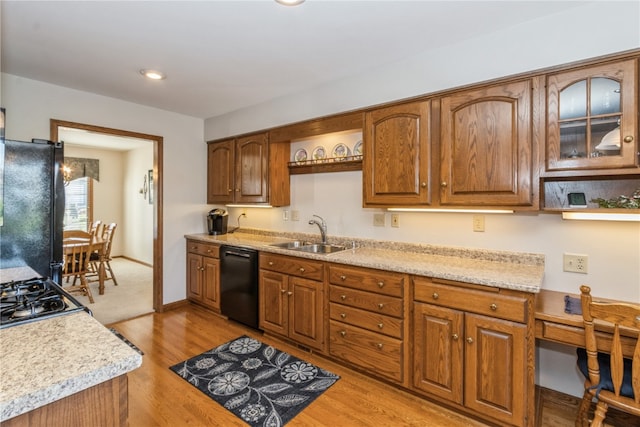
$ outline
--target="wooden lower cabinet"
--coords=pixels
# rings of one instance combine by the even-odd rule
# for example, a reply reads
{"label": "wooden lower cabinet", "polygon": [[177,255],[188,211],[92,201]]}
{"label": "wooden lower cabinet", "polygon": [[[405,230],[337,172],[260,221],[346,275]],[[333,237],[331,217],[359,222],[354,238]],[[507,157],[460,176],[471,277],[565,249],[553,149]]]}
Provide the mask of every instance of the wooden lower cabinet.
{"label": "wooden lower cabinet", "polygon": [[220,271],[219,246],[195,241],[191,240],[187,240],[187,298],[192,301],[218,312],[220,311],[220,288],[219,283]]}
{"label": "wooden lower cabinet", "polygon": [[315,279],[322,278],[322,263],[289,257],[269,254],[260,254],[259,323],[261,329],[286,337],[311,348],[324,351],[324,287],[323,282],[300,276],[306,275]]}
{"label": "wooden lower cabinet", "polygon": [[48,426],[83,427],[90,426],[113,427],[126,427],[128,423],[128,378],[125,374],[66,397],[41,407],[2,422],[2,427],[25,427]]}
{"label": "wooden lower cabinet", "polygon": [[[485,291],[444,284],[436,284],[426,278],[414,278],[413,331],[413,389],[452,402],[482,417],[504,425],[530,426],[534,424],[533,404],[534,398],[533,357],[534,339],[528,326],[533,320],[529,316],[531,297],[512,291],[510,295],[503,295],[504,290]],[[519,317],[522,321],[513,321],[512,317]]]}

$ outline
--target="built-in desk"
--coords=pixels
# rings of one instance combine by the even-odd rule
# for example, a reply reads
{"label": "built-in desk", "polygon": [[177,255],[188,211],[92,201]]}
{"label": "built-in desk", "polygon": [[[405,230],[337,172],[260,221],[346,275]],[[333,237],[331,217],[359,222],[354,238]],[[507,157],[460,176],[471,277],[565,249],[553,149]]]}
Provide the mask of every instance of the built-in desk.
{"label": "built-in desk", "polygon": [[[564,298],[567,293],[547,290],[541,290],[536,296],[535,333],[537,339],[556,342],[579,347],[585,347],[583,319],[581,315],[569,314],[564,312],[565,305]],[[603,349],[609,351],[613,329],[611,325],[596,321],[596,334],[598,342],[604,345]],[[632,338],[635,333],[626,329],[621,331],[624,356],[632,356],[635,342]],[[595,297],[594,300],[605,301],[615,301]],[[574,297],[579,298],[578,294],[569,294]]]}

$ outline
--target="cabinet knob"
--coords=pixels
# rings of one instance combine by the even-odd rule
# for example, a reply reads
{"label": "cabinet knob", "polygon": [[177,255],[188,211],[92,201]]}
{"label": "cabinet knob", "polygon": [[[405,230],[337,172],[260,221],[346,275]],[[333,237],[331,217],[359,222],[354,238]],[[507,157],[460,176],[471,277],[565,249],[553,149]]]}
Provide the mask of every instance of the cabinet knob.
{"label": "cabinet knob", "polygon": [[378,306],[379,309],[381,309],[385,306],[384,305],[383,303],[379,303]]}
{"label": "cabinet knob", "polygon": [[302,267],[298,270],[302,273],[306,272],[305,271],[305,268]]}
{"label": "cabinet knob", "polygon": [[241,190],[238,188],[234,190],[237,192],[238,192]]}
{"label": "cabinet knob", "polygon": [[346,276],[345,275],[341,275],[340,278],[342,281],[346,280]]}
{"label": "cabinet knob", "polygon": [[421,185],[422,188],[426,188],[427,187],[427,183],[426,182],[422,182]]}
{"label": "cabinet knob", "polygon": [[493,311],[496,311],[498,307],[497,304],[493,303],[490,305],[490,309]]}
{"label": "cabinet knob", "polygon": [[470,344],[472,344],[474,341],[472,337],[467,337],[466,341]]}
{"label": "cabinet knob", "polygon": [[270,265],[268,266],[273,266],[274,263],[271,261],[270,260],[268,264]]}
{"label": "cabinet knob", "polygon": [[347,299],[346,298],[346,294],[345,296],[344,294],[339,297],[343,300]]}
{"label": "cabinet knob", "polygon": [[197,246],[193,246],[192,245],[191,250],[196,250],[197,248]]}
{"label": "cabinet knob", "polygon": [[233,190],[229,188],[228,191],[230,194]]}
{"label": "cabinet knob", "polygon": [[452,336],[452,338],[455,342],[456,341],[459,339],[459,335],[454,333]]}
{"label": "cabinet knob", "polygon": [[343,320],[344,319],[346,318],[346,314],[345,313],[341,313],[340,316]]}
{"label": "cabinet knob", "polygon": [[213,250],[209,249],[208,248],[207,253],[211,253],[212,251]]}
{"label": "cabinet knob", "polygon": [[380,323],[377,325],[379,329],[383,329],[383,325],[384,327],[383,323]]}
{"label": "cabinet knob", "polygon": [[634,137],[630,135],[626,136],[625,136],[623,140],[626,143],[631,143],[634,139]]}
{"label": "cabinet knob", "polygon": [[378,343],[377,346],[378,349],[382,349],[383,348],[383,344],[382,343]]}
{"label": "cabinet knob", "polygon": [[290,291],[286,293],[288,294],[286,295],[291,296],[293,292]]}
{"label": "cabinet knob", "polygon": [[432,294],[432,298],[436,300],[439,298],[439,294],[436,292],[435,292]]}
{"label": "cabinet knob", "polygon": [[379,288],[383,288],[384,287],[384,283],[383,281],[379,281],[377,284]]}
{"label": "cabinet knob", "polygon": [[448,185],[446,181],[441,182],[440,186],[444,188]]}
{"label": "cabinet knob", "polygon": [[340,335],[343,337],[347,336],[346,335],[346,331],[340,331]]}
{"label": "cabinet knob", "polygon": [[287,291],[285,289],[281,289],[281,293],[283,294]]}

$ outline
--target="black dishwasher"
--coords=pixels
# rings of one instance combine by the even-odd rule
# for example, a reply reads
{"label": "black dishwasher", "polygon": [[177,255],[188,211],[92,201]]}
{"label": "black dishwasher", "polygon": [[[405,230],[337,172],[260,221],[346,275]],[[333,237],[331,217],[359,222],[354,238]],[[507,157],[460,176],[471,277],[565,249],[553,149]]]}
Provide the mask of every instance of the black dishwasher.
{"label": "black dishwasher", "polygon": [[231,319],[258,330],[258,252],[254,250],[222,245],[220,252],[220,290],[221,294],[220,299],[221,313]]}

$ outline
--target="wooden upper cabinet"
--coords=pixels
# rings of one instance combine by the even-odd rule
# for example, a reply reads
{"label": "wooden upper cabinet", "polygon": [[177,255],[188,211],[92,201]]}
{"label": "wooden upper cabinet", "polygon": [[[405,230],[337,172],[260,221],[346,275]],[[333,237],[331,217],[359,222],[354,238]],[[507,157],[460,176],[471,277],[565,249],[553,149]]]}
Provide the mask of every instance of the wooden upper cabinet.
{"label": "wooden upper cabinet", "polygon": [[430,180],[430,101],[418,102],[396,105],[367,112],[365,116],[364,134],[363,199],[364,206],[388,205],[428,205],[431,201]]}
{"label": "wooden upper cabinet", "polygon": [[232,203],[234,199],[235,159],[235,140],[230,140],[208,144],[208,168],[207,203],[211,204],[220,203]]}
{"label": "wooden upper cabinet", "polygon": [[626,168],[638,166],[638,65],[636,59],[621,61],[549,75],[547,83],[547,120],[546,171]]}
{"label": "wooden upper cabinet", "polygon": [[268,133],[259,134],[238,138],[236,142],[235,196],[235,203],[264,203],[268,202],[268,174],[269,156]]}
{"label": "wooden upper cabinet", "polygon": [[496,85],[455,93],[441,99],[440,182],[440,204],[456,206],[529,206],[534,203],[533,180],[534,165],[532,92],[537,80],[526,80]]}

